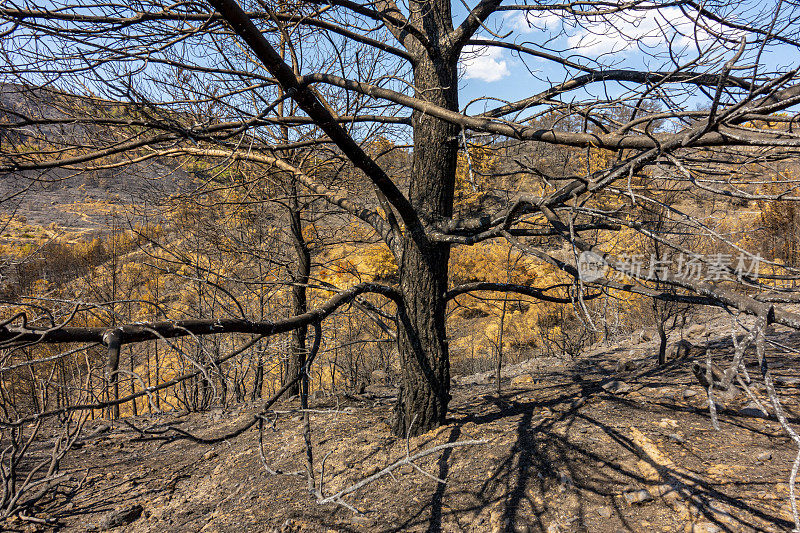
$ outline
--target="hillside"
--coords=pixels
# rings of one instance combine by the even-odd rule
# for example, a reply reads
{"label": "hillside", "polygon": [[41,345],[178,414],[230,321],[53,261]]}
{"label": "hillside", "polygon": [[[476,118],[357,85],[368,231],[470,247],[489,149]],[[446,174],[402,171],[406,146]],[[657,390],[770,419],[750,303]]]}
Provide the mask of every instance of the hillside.
{"label": "hillside", "polygon": [[[502,397],[494,396],[491,373],[456,377],[449,424],[407,442],[392,436],[388,426],[395,390],[373,385],[360,395],[316,395],[311,405],[312,435],[316,466],[325,458],[323,494],[330,495],[406,456],[435,446],[480,439],[486,443],[442,450],[416,461],[429,476],[406,465],[341,499],[362,514],[334,504],[317,505],[302,476],[268,474],[259,459],[258,432],[252,428],[241,436],[213,445],[194,444],[182,439],[144,439],[133,427],[163,430],[172,425],[201,436],[219,435],[250,420],[260,406],[249,403],[232,410],[199,413],[171,412],[116,421],[110,431],[103,421],[86,428],[83,445],[69,456],[65,467],[73,478],[44,513],[63,525],[63,531],[113,530],[137,532],[176,531],[477,531],[615,532],[620,531],[790,531],[787,482],[795,450],[775,420],[758,417],[743,394],[719,405],[721,431],[712,429],[705,393],[691,373],[692,356],[658,368],[654,363],[655,343],[636,337],[612,347],[595,346],[576,359],[534,359],[505,369]],[[262,436],[266,463],[273,469],[291,472],[303,470],[303,437],[296,398],[277,406]],[[787,414],[794,422],[800,414],[798,356],[769,347],[767,358],[783,387],[781,392]],[[683,333],[694,345],[710,348],[719,364],[730,358],[732,347],[727,319],[692,325]],[[800,348],[800,335],[777,328],[767,339],[792,349]],[[38,531],[45,526],[16,520],[2,525],[9,530]],[[764,402],[764,388],[747,355],[754,392]]]}
{"label": "hillside", "polygon": [[[89,231],[107,227],[109,214],[114,211],[136,217],[129,206],[154,206],[187,185],[192,175],[174,161],[155,159],[113,168],[61,168],[0,174],[0,214],[5,218],[12,213],[31,225],[48,226],[55,223],[67,231]],[[0,124],[22,124],[15,128],[0,128],[3,153],[26,152],[63,149],[72,146],[90,149],[108,140],[103,127],[86,121],[86,114],[97,117],[131,114],[136,110],[110,100],[0,82]],[[52,124],[40,124],[46,120],[56,121]]]}

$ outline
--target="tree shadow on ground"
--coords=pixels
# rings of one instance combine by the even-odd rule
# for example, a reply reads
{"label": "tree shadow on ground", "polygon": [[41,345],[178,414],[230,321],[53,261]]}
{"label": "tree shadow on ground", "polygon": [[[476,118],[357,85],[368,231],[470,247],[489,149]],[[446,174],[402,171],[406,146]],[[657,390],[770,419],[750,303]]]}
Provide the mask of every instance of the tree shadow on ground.
{"label": "tree shadow on ground", "polygon": [[[705,423],[710,428],[709,415],[700,408],[658,401],[642,402],[606,393],[601,387],[606,377],[547,385],[536,392],[548,398],[519,399],[529,391],[511,390],[499,397],[487,396],[461,406],[458,410],[467,415],[454,420],[448,441],[454,442],[465,435],[464,427],[473,424],[478,428],[498,423],[514,429],[514,434],[508,445],[488,452],[500,456],[489,477],[482,481],[476,480],[474,490],[464,490],[461,483],[458,495],[442,484],[437,485],[428,505],[398,527],[397,531],[425,526],[428,531],[461,530],[479,530],[479,523],[462,519],[466,515],[485,522],[488,531],[548,531],[549,524],[556,523],[570,531],[605,531],[597,513],[598,507],[610,508],[613,516],[605,519],[608,530],[643,530],[638,517],[672,514],[685,507],[693,520],[711,522],[725,532],[750,528],[754,518],[783,529],[791,526],[788,521],[741,497],[742,492],[762,487],[763,481],[712,482],[699,467],[683,465],[683,457],[676,457],[674,464],[661,464],[631,437],[630,427],[640,426],[645,433],[652,432],[652,421],[665,416],[677,417],[687,427]],[[680,383],[686,373],[684,360],[663,366],[647,369],[634,378],[639,387]],[[724,426],[721,434],[751,433],[768,439],[772,434],[737,416],[733,409],[719,413]],[[634,509],[619,496],[628,491],[652,489],[660,486],[670,496],[655,495],[654,502]],[[454,451],[448,450],[438,459],[438,477],[446,479],[451,471],[449,463]],[[591,403],[602,402],[605,408],[599,413],[575,403],[577,397]],[[645,477],[641,471],[648,467],[658,475],[656,479]]]}

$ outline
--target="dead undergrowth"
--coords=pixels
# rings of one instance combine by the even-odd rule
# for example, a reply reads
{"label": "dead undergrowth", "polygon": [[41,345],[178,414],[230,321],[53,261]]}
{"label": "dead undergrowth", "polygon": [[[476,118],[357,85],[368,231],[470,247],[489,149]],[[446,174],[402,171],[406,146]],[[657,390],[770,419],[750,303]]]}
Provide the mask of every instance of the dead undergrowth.
{"label": "dead undergrowth", "polygon": [[[66,467],[73,478],[49,504],[49,513],[65,531],[116,529],[123,531],[544,531],[548,532],[685,531],[791,531],[788,478],[796,450],[776,421],[757,417],[744,393],[718,406],[721,431],[712,429],[706,394],[692,375],[690,358],[674,361],[663,367],[655,365],[655,342],[628,342],[609,348],[602,347],[559,366],[528,362],[508,368],[502,396],[495,396],[490,374],[458,378],[454,391],[449,424],[408,442],[391,436],[389,424],[394,399],[391,388],[369,388],[364,395],[317,397],[310,406],[316,468],[324,462],[321,493],[330,495],[414,452],[466,440],[487,440],[485,445],[448,448],[415,461],[429,476],[407,464],[341,499],[360,513],[335,504],[318,505],[303,476],[267,473],[259,454],[258,431],[252,430],[237,438],[206,447],[186,440],[148,440],[120,421],[104,432],[99,421],[86,430],[99,429],[68,457]],[[303,471],[302,416],[296,399],[282,403],[263,433],[265,462],[271,469],[286,472]],[[174,413],[128,420],[138,427],[175,425],[199,435],[216,435],[243,423],[259,410],[256,404],[228,412]],[[800,378],[797,355],[771,346],[766,354],[781,384],[781,396],[790,421],[796,423]],[[708,344],[719,362],[730,358],[733,348],[725,326],[710,324],[692,342]],[[776,330],[768,338],[785,346],[800,347],[800,335]],[[16,519],[1,525],[10,530],[38,530],[53,527]],[[755,379],[754,394],[766,402],[764,387]]]}

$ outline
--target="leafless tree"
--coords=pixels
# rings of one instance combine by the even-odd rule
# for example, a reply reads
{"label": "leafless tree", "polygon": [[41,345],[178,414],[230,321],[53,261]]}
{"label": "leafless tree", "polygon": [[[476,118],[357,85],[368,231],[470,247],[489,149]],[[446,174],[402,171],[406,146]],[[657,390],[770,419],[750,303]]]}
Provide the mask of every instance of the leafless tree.
{"label": "leafless tree", "polygon": [[[153,339],[226,333],[278,334],[321,321],[342,304],[370,291],[389,297],[396,305],[397,341],[402,372],[394,432],[425,432],[446,420],[450,379],[445,317],[448,296],[471,291],[512,291],[535,298],[574,302],[580,316],[584,299],[609,289],[628,291],[659,299],[727,307],[800,329],[800,316],[780,308],[793,297],[750,276],[737,276],[733,266],[721,273],[729,282],[696,280],[666,273],[655,286],[645,274],[626,272],[633,282],[604,278],[581,282],[575,260],[581,252],[598,251],[614,269],[621,261],[602,249],[598,228],[627,228],[678,253],[692,252],[640,223],[637,212],[660,200],[634,185],[652,179],[655,166],[665,168],[687,188],[712,196],[795,202],[796,181],[784,181],[779,192],[761,194],[746,167],[788,158],[800,143],[794,128],[793,108],[800,100],[797,65],[772,61],[773,54],[798,50],[797,7],[784,2],[741,13],[727,4],[700,4],[690,0],[663,4],[651,1],[505,4],[500,0],[482,0],[469,8],[443,0],[397,4],[389,0],[361,3],[348,0],[238,3],[233,0],[212,0],[207,3],[164,4],[147,0],[125,5],[85,2],[57,3],[45,10],[30,2],[2,4],[3,81],[37,98],[39,110],[5,104],[0,172],[23,181],[48,179],[57,168],[76,172],[152,161],[213,160],[218,172],[243,161],[288,172],[297,184],[375,232],[390,250],[400,268],[397,286],[367,282],[342,291],[319,308],[279,322],[247,318],[202,318],[88,329],[60,323],[38,328],[19,320],[6,323],[1,336],[8,345],[35,342],[101,342],[111,347]],[[536,191],[518,191],[504,206],[458,218],[453,209],[457,156],[467,136],[586,151],[585,171],[551,175],[538,169],[544,187]],[[556,266],[577,280],[570,294],[554,294],[550,288],[481,282],[462,287],[448,287],[450,249],[503,238],[524,252]],[[465,104],[459,101],[459,61],[484,49],[501,50],[529,67],[536,94],[494,107],[490,96]],[[409,176],[393,176],[366,148],[377,127],[412,147]],[[700,218],[672,206],[670,213],[684,231],[701,233],[723,253],[747,252]],[[582,39],[567,39],[565,47],[540,31],[534,43],[519,33],[554,21],[577,30]],[[324,179],[314,166],[323,159],[342,161],[355,178],[347,181]],[[563,257],[538,244],[543,236],[566,243],[573,252]],[[597,35],[613,36],[612,48],[590,53]],[[639,68],[624,56],[632,45],[648,58]],[[613,154],[598,166],[587,162],[598,149]],[[780,279],[797,276],[794,267],[774,265]],[[287,149],[312,154],[305,162],[288,160]],[[533,61],[547,64],[546,75],[539,75]],[[279,113],[279,106],[291,99],[293,106]],[[630,35],[644,25],[649,35]],[[782,127],[758,127],[765,120]]]}

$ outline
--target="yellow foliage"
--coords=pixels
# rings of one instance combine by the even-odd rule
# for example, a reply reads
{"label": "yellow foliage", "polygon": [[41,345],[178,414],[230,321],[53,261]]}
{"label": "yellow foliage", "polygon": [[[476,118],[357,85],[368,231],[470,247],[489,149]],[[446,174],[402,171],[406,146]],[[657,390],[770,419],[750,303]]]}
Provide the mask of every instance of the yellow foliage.
{"label": "yellow foliage", "polygon": [[333,284],[339,287],[346,287],[364,281],[376,281],[388,279],[396,275],[398,271],[398,267],[389,249],[383,243],[358,247],[350,245],[341,245],[330,251],[326,266],[321,269],[318,275],[322,281]]}
{"label": "yellow foliage", "polygon": [[364,268],[365,275],[370,277],[374,280],[385,279],[395,276],[399,270],[393,256],[389,250],[385,245],[375,245],[363,251],[361,260]]}
{"label": "yellow foliage", "polygon": [[368,143],[366,147],[367,152],[371,154],[373,157],[378,156],[385,153],[395,146],[389,139],[379,134],[375,139]]}
{"label": "yellow foliage", "polygon": [[451,276],[456,282],[474,281],[507,282],[524,284],[533,282],[541,274],[542,264],[536,260],[524,255],[520,252],[512,249],[508,242],[489,242],[457,248],[451,252]]}
{"label": "yellow foliage", "polygon": [[610,167],[614,158],[616,157],[616,154],[612,151],[600,148],[592,148],[587,149],[587,153],[582,154],[581,162],[587,175]]}
{"label": "yellow foliage", "polygon": [[497,159],[490,147],[479,145],[469,145],[469,159],[463,151],[458,154],[455,189],[455,204],[456,210],[478,206],[486,191],[483,176],[490,175],[496,171]]}

